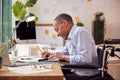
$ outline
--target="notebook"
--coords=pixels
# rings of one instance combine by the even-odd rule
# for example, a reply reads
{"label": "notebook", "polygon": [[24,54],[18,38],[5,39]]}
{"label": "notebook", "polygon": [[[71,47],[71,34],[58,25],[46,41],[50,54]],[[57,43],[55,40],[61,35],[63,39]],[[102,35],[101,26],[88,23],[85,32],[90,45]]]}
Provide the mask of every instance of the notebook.
{"label": "notebook", "polygon": [[7,47],[5,43],[0,43],[0,56],[2,56],[2,65],[5,66],[12,66],[10,67],[19,66],[24,66],[29,64],[27,63],[15,62],[11,62],[9,56]]}

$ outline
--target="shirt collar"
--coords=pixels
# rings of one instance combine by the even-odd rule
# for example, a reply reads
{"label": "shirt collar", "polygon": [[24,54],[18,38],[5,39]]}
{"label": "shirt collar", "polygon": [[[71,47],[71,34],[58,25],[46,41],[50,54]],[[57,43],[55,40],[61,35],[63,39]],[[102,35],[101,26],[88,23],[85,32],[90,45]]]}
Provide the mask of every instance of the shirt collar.
{"label": "shirt collar", "polygon": [[71,40],[72,37],[74,32],[77,28],[76,24],[75,26],[74,24],[70,31],[68,36],[67,40]]}

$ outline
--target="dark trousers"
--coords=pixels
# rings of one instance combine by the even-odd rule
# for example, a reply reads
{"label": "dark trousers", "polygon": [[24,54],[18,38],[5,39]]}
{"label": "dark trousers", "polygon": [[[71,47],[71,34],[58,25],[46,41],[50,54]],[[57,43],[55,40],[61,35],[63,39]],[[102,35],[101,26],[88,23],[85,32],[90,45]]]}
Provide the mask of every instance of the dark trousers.
{"label": "dark trousers", "polygon": [[98,74],[94,76],[82,76],[72,73],[71,70],[62,70],[65,78],[67,79],[65,80],[114,80],[109,74],[105,72],[105,77],[101,77],[101,74]]}

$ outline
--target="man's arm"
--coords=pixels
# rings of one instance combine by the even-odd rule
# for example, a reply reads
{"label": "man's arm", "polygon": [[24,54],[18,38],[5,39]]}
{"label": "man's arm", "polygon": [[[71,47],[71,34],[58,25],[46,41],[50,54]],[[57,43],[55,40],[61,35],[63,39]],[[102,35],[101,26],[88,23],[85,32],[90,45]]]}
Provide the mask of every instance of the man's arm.
{"label": "man's arm", "polygon": [[70,61],[69,60],[69,55],[65,55],[61,53],[57,52],[56,53],[56,58],[60,60]]}
{"label": "man's arm", "polygon": [[65,45],[64,49],[59,52],[54,53],[44,52],[43,51],[42,56],[43,58],[52,59],[56,59],[56,58],[60,60],[62,60],[69,61],[69,57],[67,48],[66,47]]}
{"label": "man's arm", "polygon": [[56,52],[56,59],[57,57],[60,61],[61,60],[69,61],[69,53],[67,47],[68,43],[67,45],[67,40],[63,50],[59,51],[61,52]]}

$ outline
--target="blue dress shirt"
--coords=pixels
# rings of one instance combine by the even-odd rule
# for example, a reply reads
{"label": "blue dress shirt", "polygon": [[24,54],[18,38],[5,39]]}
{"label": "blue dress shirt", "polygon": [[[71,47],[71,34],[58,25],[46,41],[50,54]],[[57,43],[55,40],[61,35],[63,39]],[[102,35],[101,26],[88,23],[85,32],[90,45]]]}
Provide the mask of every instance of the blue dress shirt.
{"label": "blue dress shirt", "polygon": [[[64,49],[61,51],[59,51],[65,55],[69,55],[70,57],[70,63],[73,64],[82,64],[86,63],[98,65],[98,60],[97,53],[94,41],[92,37],[84,27],[79,27],[75,25],[74,25],[71,30],[66,41],[66,43]],[[93,71],[86,71],[74,70],[72,70],[76,72],[76,74],[83,75],[90,75],[94,73]]]}

